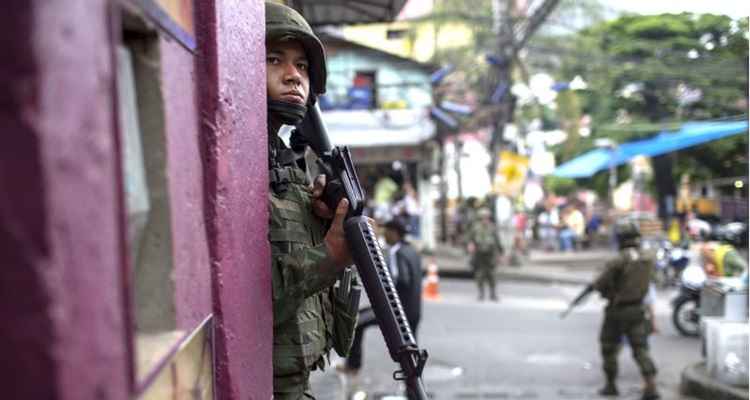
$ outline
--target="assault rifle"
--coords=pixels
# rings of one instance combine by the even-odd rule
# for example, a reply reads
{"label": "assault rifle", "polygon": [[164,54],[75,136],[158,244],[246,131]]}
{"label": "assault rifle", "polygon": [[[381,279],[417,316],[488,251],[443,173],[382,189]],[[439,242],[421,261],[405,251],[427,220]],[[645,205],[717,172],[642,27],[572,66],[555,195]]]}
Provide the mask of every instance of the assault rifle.
{"label": "assault rifle", "polygon": [[412,400],[426,400],[427,396],[421,377],[428,355],[426,350],[419,349],[417,345],[384,259],[380,245],[368,218],[362,215],[365,202],[365,195],[357,176],[348,147],[332,147],[329,140],[327,130],[322,121],[318,104],[309,107],[305,119],[298,127],[309,145],[319,157],[318,165],[325,174],[327,183],[323,195],[323,199],[330,209],[335,210],[340,200],[344,197],[348,199],[349,207],[344,223],[344,230],[351,254],[358,271],[384,338],[392,360],[400,364],[400,369],[393,373],[394,380],[405,381],[408,398]]}
{"label": "assault rifle", "polygon": [[571,303],[566,310],[561,313],[560,318],[563,319],[577,306],[586,298],[592,293],[594,289],[592,285],[588,284],[578,295]]}

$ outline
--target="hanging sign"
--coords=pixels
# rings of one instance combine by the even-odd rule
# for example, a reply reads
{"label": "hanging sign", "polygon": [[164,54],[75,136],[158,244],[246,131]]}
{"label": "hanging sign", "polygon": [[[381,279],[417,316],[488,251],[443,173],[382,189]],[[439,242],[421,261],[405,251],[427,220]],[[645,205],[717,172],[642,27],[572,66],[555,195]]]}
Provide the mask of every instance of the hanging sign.
{"label": "hanging sign", "polygon": [[495,173],[493,191],[498,194],[514,197],[520,193],[526,178],[529,164],[528,158],[508,151],[501,151]]}

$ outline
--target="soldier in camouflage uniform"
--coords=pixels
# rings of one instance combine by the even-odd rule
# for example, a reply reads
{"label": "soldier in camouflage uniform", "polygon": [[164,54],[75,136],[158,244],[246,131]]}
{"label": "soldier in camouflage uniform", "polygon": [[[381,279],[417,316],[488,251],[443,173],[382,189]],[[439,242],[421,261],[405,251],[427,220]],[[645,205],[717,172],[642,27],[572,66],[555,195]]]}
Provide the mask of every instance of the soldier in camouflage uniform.
{"label": "soldier in camouflage uniform", "polygon": [[471,226],[468,236],[468,249],[471,256],[471,265],[473,269],[479,292],[478,298],[480,301],[484,299],[484,287],[485,282],[489,288],[491,300],[497,301],[495,269],[503,252],[503,248],[500,241],[496,228],[491,219],[491,212],[486,208],[481,208],[477,213],[478,217],[478,221]]}
{"label": "soldier in camouflage uniform", "polygon": [[[341,356],[348,354],[356,321],[356,309],[349,291],[341,288],[349,285],[334,285],[346,268],[352,264],[342,225],[349,204],[344,198],[335,210],[330,210],[320,199],[325,183],[324,176],[319,176],[311,186],[305,170],[304,158],[296,150],[304,150],[304,146],[293,146],[295,150],[289,149],[277,135],[281,125],[298,125],[317,96],[325,91],[326,72],[324,48],[302,16],[290,8],[276,3],[266,2],[266,26],[268,121],[270,188],[269,240],[271,245],[272,293],[274,323],[273,330],[273,390],[275,399],[298,399],[313,398],[309,384],[309,371],[323,368],[330,349],[334,347]],[[331,218],[330,227],[326,230],[327,223]]]}
{"label": "soldier in camouflage uniform", "polygon": [[606,385],[599,393],[606,396],[616,396],[618,392],[615,382],[618,370],[617,359],[623,336],[628,340],[635,360],[640,369],[644,382],[643,400],[654,400],[659,398],[654,381],[657,370],[650,356],[647,339],[649,326],[643,301],[648,291],[651,278],[654,272],[654,262],[639,249],[640,234],[637,226],[632,221],[618,223],[614,229],[620,249],[619,255],[607,263],[605,269],[592,285],[608,302],[600,335],[600,341]]}

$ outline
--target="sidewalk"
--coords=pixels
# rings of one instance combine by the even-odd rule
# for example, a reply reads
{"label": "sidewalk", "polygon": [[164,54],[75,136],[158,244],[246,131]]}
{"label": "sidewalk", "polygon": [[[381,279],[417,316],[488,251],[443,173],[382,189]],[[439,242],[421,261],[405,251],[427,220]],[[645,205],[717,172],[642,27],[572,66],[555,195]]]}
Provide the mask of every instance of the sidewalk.
{"label": "sidewalk", "polygon": [[[532,250],[529,255],[520,257],[520,266],[500,265],[496,271],[499,280],[513,280],[584,285],[592,281],[608,259],[614,256],[614,252],[600,249],[571,252],[545,252],[537,250]],[[469,256],[462,249],[446,245],[442,245],[435,249],[432,255],[425,255],[423,263],[426,265],[432,258],[437,265],[440,277],[461,278],[472,279],[472,272],[469,265]]]}
{"label": "sidewalk", "polygon": [[704,400],[748,400],[748,392],[746,388],[738,388],[725,384],[710,376],[707,370],[704,362],[700,362],[686,367],[681,376],[681,384],[680,390],[682,394]]}

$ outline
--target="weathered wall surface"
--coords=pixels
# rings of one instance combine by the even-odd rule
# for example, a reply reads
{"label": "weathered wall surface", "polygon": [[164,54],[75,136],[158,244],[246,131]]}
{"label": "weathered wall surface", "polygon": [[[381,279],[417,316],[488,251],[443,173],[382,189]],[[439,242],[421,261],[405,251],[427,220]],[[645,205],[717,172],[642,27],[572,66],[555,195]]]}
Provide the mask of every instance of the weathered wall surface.
{"label": "weathered wall surface", "polygon": [[[110,26],[112,3],[107,0],[80,2],[11,0],[0,18],[0,51],[12,56],[0,63],[0,188],[0,247],[4,268],[0,268],[0,312],[6,320],[0,326],[0,336],[5,348],[0,374],[13,386],[3,388],[8,398],[123,399],[131,398],[133,371],[130,289],[120,155],[118,148],[112,40],[119,28]],[[193,54],[169,39],[160,39],[174,263],[175,301],[178,327],[190,331],[210,312],[215,313],[217,393],[221,399],[266,399],[272,396],[272,323],[267,225],[267,186],[264,21],[263,1],[196,2],[198,54]]]}
{"label": "weathered wall surface", "polygon": [[268,183],[265,84],[264,2],[257,1],[198,2],[197,7],[198,64],[200,95],[200,121],[205,167],[207,225],[212,267],[214,313],[217,317],[216,364],[218,393],[222,398],[243,399],[268,399],[272,392],[272,320],[270,282],[270,251],[267,239],[267,191]]}
{"label": "weathered wall surface", "polygon": [[103,0],[80,2],[34,2],[14,0],[6,4],[0,18],[0,51],[7,56],[0,65],[0,141],[0,252],[3,256],[3,266],[0,270],[0,312],[6,320],[0,325],[0,337],[4,350],[0,373],[9,385],[2,390],[7,398],[106,399],[127,399],[131,364],[128,351],[122,278],[124,271],[119,189],[120,184],[112,108],[114,87],[108,18],[109,1]]}
{"label": "weathered wall surface", "polygon": [[203,165],[201,157],[197,90],[194,55],[176,42],[161,37],[160,44],[167,152],[168,181],[170,197],[175,295],[177,329],[191,331],[212,311],[211,294],[211,274],[204,214]]}

